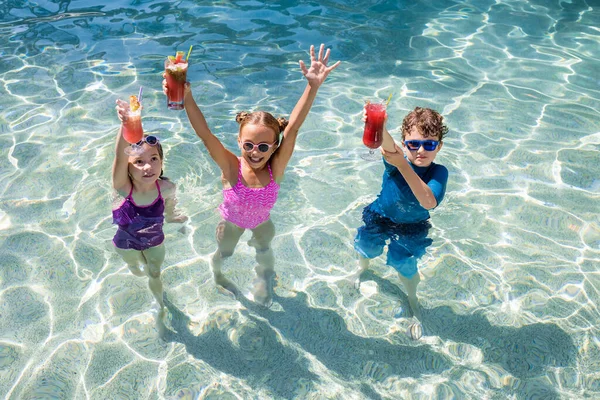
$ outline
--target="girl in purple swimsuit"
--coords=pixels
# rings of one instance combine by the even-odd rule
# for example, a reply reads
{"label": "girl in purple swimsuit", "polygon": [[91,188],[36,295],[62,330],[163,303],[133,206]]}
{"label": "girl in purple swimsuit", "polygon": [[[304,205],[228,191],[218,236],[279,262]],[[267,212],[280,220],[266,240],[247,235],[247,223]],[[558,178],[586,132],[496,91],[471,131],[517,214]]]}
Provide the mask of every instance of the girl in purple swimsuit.
{"label": "girl in purple swimsuit", "polygon": [[[270,219],[270,212],[277,199],[279,184],[293,152],[298,131],[308,114],[319,88],[330,72],[339,65],[339,61],[331,66],[327,66],[330,50],[326,51],[322,43],[317,56],[313,45],[310,49],[311,65],[308,69],[303,61],[299,61],[301,70],[308,82],[304,92],[292,112],[289,121],[282,119],[277,120],[268,112],[239,113],[235,119],[240,125],[238,142],[241,152],[239,157],[224,147],[218,138],[211,132],[201,111],[193,98],[189,84],[186,84],[184,103],[186,112],[193,128],[222,172],[223,202],[219,208],[222,219],[217,225],[216,234],[218,248],[211,258],[211,268],[216,283],[237,295],[238,291],[232,283],[223,276],[221,269],[223,259],[231,256],[243,232],[249,228],[252,232],[252,237],[248,244],[256,248],[257,274],[253,294],[255,301],[267,306],[270,303],[274,270],[274,257],[270,245],[275,233],[275,228]],[[163,81],[164,92],[167,92],[166,81]]]}
{"label": "girl in purple swimsuit", "polygon": [[[124,259],[133,275],[144,277],[148,276],[150,289],[160,308],[157,320],[159,333],[164,326],[163,321],[166,311],[163,300],[163,291],[160,277],[161,267],[165,257],[163,221],[183,223],[188,218],[176,212],[175,184],[163,176],[163,149],[158,137],[145,135],[139,144],[142,148],[141,155],[127,156],[124,151],[129,145],[122,136],[122,125],[116,137],[116,150],[112,173],[113,187],[124,200],[116,204],[113,210],[113,222],[119,226],[113,240],[116,252]],[[129,103],[117,99],[117,111],[121,123],[127,118]],[[144,264],[144,272],[139,268]]]}

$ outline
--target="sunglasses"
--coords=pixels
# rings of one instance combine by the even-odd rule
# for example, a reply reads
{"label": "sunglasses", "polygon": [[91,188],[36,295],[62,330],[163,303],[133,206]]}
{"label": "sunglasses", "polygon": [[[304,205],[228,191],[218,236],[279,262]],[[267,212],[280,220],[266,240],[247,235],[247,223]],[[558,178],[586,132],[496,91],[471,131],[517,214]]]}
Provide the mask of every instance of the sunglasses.
{"label": "sunglasses", "polygon": [[141,146],[144,142],[145,143],[151,146],[156,146],[159,142],[159,141],[158,137],[151,135],[149,135],[145,137],[137,143],[136,144],[137,146]]}
{"label": "sunglasses", "polygon": [[245,142],[242,144],[242,148],[247,152],[251,152],[258,148],[259,152],[263,153],[268,152],[271,148],[277,144],[277,142],[271,143],[272,144],[267,143],[263,143],[255,144],[251,142]]}
{"label": "sunglasses", "polygon": [[416,151],[420,149],[422,145],[424,149],[426,151],[435,151],[439,143],[439,141],[433,140],[407,140],[405,141],[404,142],[405,146],[411,151]]}

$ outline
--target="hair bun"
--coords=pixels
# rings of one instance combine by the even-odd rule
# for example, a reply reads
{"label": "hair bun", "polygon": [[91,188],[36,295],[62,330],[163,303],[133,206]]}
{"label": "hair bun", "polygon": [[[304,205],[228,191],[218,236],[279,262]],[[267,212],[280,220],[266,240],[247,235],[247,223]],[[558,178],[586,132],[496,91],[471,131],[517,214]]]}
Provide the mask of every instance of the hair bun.
{"label": "hair bun", "polygon": [[286,119],[282,117],[277,118],[277,120],[279,124],[280,132],[283,132],[289,123],[290,122]]}
{"label": "hair bun", "polygon": [[246,111],[240,111],[236,116],[236,121],[239,125],[240,124],[251,114]]}

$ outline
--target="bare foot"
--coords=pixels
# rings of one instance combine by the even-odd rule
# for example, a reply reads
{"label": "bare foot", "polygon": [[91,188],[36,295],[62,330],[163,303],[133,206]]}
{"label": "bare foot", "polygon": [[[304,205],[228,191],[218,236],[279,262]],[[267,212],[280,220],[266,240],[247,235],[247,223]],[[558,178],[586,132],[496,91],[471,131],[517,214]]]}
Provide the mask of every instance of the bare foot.
{"label": "bare foot", "polygon": [[411,324],[408,328],[406,333],[408,337],[409,337],[413,340],[418,340],[422,337],[423,333],[423,329],[421,324],[418,322]]}
{"label": "bare foot", "polygon": [[257,276],[254,282],[254,286],[252,292],[255,302],[265,307],[270,308],[273,302],[272,300],[274,281],[275,277],[275,273],[271,271],[261,275]]}
{"label": "bare foot", "polygon": [[348,281],[352,282],[355,289],[358,290],[360,289],[361,281],[361,276],[364,271],[361,267],[352,273],[347,278]]}
{"label": "bare foot", "polygon": [[237,299],[240,293],[237,287],[231,281],[224,277],[224,275],[220,273],[214,275],[214,280],[216,284],[231,293]]}

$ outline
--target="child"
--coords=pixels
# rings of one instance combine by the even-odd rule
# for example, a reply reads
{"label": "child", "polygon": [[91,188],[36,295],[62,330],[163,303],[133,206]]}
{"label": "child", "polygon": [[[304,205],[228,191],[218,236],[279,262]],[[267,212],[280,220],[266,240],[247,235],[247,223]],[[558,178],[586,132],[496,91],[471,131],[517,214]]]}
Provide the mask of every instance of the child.
{"label": "child", "polygon": [[443,139],[448,129],[443,123],[443,117],[433,109],[417,107],[404,118],[402,125],[402,137],[401,148],[397,146],[386,127],[387,115],[384,122],[382,149],[385,169],[381,191],[376,200],[363,210],[363,219],[364,225],[359,228],[355,241],[355,248],[359,253],[359,270],[356,274],[356,287],[360,286],[360,274],[369,268],[369,259],[382,255],[385,244],[389,240],[387,264],[396,269],[406,290],[411,310],[417,319],[421,318],[416,292],[416,287],[420,280],[417,268],[417,260],[426,253],[426,248],[433,242],[428,237],[430,210],[438,206],[444,197],[449,171],[443,166],[433,162],[443,143]]}
{"label": "child", "polygon": [[[124,199],[113,211],[113,223],[117,224],[118,228],[113,240],[116,252],[122,257],[134,275],[149,278],[149,287],[160,307],[157,320],[159,329],[166,310],[163,300],[162,283],[160,277],[161,267],[165,257],[163,221],[181,223],[186,221],[187,217],[176,213],[175,184],[163,176],[163,149],[158,137],[145,135],[140,143],[142,152],[134,156],[127,156],[124,151],[129,145],[123,137],[123,126],[121,126],[116,139],[116,149],[113,167],[113,187]],[[126,121],[129,108],[129,103],[117,99],[117,110],[119,118],[122,123]],[[144,272],[139,268],[144,264]]]}
{"label": "child", "polygon": [[[322,43],[316,58],[314,46],[310,47],[311,66],[307,69],[303,61],[299,61],[301,70],[308,82],[303,94],[292,111],[289,122],[284,119],[275,119],[270,113],[259,111],[251,113],[242,112],[237,114],[236,121],[240,124],[238,143],[241,153],[240,158],[224,147],[218,138],[211,132],[201,111],[192,96],[189,84],[186,84],[184,101],[186,113],[198,137],[202,140],[210,155],[222,171],[223,201],[219,208],[222,219],[217,225],[216,234],[218,248],[211,258],[211,268],[216,283],[237,295],[237,290],[233,284],[222,275],[221,268],[223,259],[231,256],[243,232],[249,228],[252,232],[252,237],[248,244],[256,248],[257,276],[253,292],[254,300],[266,306],[270,303],[272,287],[271,280],[274,274],[274,258],[270,245],[275,235],[275,228],[270,219],[270,211],[275,204],[285,169],[292,155],[298,131],[308,114],[320,86],[325,80],[329,73],[339,65],[340,61],[331,66],[327,66],[330,50],[325,51]],[[167,94],[168,88],[163,80],[164,90]],[[280,142],[280,132],[284,133]]]}

